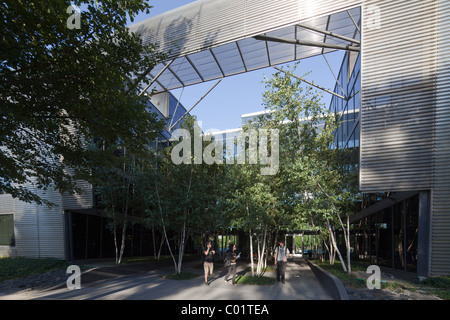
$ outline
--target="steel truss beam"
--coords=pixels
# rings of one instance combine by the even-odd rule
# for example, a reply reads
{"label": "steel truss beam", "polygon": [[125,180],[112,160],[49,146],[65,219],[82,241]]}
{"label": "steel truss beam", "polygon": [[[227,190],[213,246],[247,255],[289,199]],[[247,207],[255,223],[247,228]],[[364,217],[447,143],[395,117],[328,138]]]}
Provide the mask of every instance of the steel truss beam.
{"label": "steel truss beam", "polygon": [[345,50],[357,52],[360,52],[360,48],[358,47],[353,46],[349,45],[341,45],[325,43],[309,41],[294,39],[290,39],[278,37],[262,35],[258,35],[253,38],[257,40],[270,41],[284,43],[299,45],[311,46],[316,47],[336,49],[341,50]]}
{"label": "steel truss beam", "polygon": [[169,134],[175,126],[199,103],[202,100],[223,80],[221,79],[219,79],[201,98],[188,110],[174,123],[168,130]]}
{"label": "steel truss beam", "polygon": [[354,43],[359,45],[360,43],[360,41],[334,33],[329,31],[320,29],[310,26],[302,24],[297,24],[297,26],[310,30],[324,34],[330,36],[344,40],[349,42]]}
{"label": "steel truss beam", "polygon": [[139,94],[139,96],[145,93],[148,89],[158,78],[165,70],[169,68],[169,66],[173,63],[174,59],[173,59],[169,61],[163,68],[151,81]]}
{"label": "steel truss beam", "polygon": [[304,82],[319,89],[324,91],[337,97],[346,101],[347,101],[347,98],[332,91],[315,84],[309,81],[292,74],[282,69],[275,66],[274,67],[275,69],[287,74],[289,73],[292,76],[298,79],[299,80]]}

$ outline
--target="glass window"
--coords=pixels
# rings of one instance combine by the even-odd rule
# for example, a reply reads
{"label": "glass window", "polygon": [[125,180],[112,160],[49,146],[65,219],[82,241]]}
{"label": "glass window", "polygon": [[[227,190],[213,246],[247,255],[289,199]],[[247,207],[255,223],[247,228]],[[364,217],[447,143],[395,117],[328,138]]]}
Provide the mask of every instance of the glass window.
{"label": "glass window", "polygon": [[403,201],[394,206],[394,241],[394,267],[398,269],[402,269],[403,270],[405,266],[404,261],[404,250],[403,252],[404,244],[404,232],[403,205]]}
{"label": "glass window", "polygon": [[377,218],[376,232],[377,242],[377,264],[381,266],[392,267],[392,245],[391,241],[392,235],[391,208],[389,208],[379,212]]}
{"label": "glass window", "polygon": [[406,231],[406,248],[405,246],[406,254],[406,271],[415,272],[417,271],[418,245],[418,215],[419,199],[419,195],[409,199],[405,203],[405,207],[406,213],[405,217]]}
{"label": "glass window", "polygon": [[355,131],[355,147],[359,147],[360,145],[360,138],[359,125],[359,121],[357,124],[354,133]]}
{"label": "glass window", "polygon": [[3,214],[1,215],[0,216],[0,245],[7,246],[14,246],[15,244],[14,227],[14,218],[13,214]]}
{"label": "glass window", "polygon": [[345,145],[348,135],[348,114],[344,114],[342,118],[343,135],[342,139],[343,139],[344,146]]}
{"label": "glass window", "polygon": [[370,240],[369,247],[369,254],[370,258],[369,260],[371,264],[376,264],[376,230],[375,226],[376,220],[376,216],[375,214],[368,217],[370,225],[369,226],[369,242]]}

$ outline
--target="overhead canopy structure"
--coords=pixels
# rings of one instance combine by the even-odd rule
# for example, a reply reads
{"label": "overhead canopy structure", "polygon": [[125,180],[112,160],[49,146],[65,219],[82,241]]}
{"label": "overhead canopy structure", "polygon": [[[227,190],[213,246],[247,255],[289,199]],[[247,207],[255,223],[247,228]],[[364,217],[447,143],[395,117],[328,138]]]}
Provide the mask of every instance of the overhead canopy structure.
{"label": "overhead canopy structure", "polygon": [[146,89],[155,89],[160,92],[178,88],[301,59],[341,49],[346,50],[359,51],[361,12],[358,1],[313,1],[291,0],[280,1],[266,0],[199,0],[173,10],[145,20],[130,26],[130,31],[140,33],[145,43],[156,43],[161,51],[169,53],[169,59],[158,65],[147,75],[152,82]]}

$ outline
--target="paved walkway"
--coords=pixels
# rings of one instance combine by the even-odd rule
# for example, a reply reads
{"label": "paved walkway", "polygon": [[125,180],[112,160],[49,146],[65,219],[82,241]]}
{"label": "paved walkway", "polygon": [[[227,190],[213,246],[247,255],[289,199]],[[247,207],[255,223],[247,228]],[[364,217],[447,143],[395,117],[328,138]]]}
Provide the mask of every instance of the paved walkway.
{"label": "paved walkway", "polygon": [[[81,279],[81,290],[69,290],[63,285],[48,291],[32,292],[2,296],[0,299],[28,300],[32,299],[81,300],[225,300],[329,300],[333,298],[329,292],[324,288],[306,263],[301,261],[289,262],[287,267],[285,284],[278,283],[269,286],[251,285],[241,285],[233,286],[224,282],[223,277],[226,272],[223,267],[215,271],[209,286],[204,286],[203,270],[195,267],[199,261],[185,262],[183,270],[199,274],[199,277],[189,280],[174,280],[164,279],[163,275],[173,272],[173,265],[151,270],[145,264],[98,268],[82,274]],[[237,274],[244,274],[249,266],[240,264],[237,270]],[[277,277],[274,272],[267,272],[265,276]]]}

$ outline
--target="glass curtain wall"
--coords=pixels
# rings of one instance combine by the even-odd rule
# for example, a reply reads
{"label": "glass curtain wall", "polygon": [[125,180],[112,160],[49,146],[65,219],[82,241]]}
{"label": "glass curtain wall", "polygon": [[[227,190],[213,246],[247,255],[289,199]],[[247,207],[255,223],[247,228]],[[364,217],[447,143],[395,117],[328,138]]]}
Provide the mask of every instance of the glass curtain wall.
{"label": "glass curtain wall", "polygon": [[[341,125],[335,134],[335,147],[340,149],[351,148],[359,148],[359,123],[360,101],[360,68],[361,70],[359,54],[356,59],[351,53],[347,53],[344,57],[338,77],[338,82],[335,87],[334,92],[347,97],[347,101],[333,95],[330,105],[330,109],[332,112],[340,115]],[[350,74],[348,70],[352,70]]]}
{"label": "glass curtain wall", "polygon": [[419,195],[400,202],[391,207],[387,208],[360,220],[353,224],[353,233],[355,240],[354,255],[354,259],[367,262],[371,264],[412,272],[417,272],[418,242],[418,221]]}

